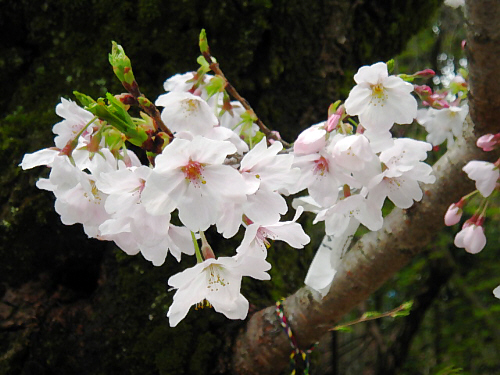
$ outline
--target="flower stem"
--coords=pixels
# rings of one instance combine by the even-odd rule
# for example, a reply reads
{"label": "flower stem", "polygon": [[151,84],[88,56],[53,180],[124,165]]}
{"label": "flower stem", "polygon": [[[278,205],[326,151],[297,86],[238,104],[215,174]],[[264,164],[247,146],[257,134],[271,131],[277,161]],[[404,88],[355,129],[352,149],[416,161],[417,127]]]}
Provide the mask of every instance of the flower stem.
{"label": "flower stem", "polygon": [[195,236],[195,233],[191,231],[192,240],[195,248],[195,252],[197,261],[197,263],[201,263],[203,262],[203,258],[201,254],[199,246],[197,240]]}
{"label": "flower stem", "polygon": [[254,114],[257,118],[256,123],[259,127],[260,131],[265,134],[265,135],[268,140],[271,139],[282,142],[285,147],[290,147],[290,144],[282,140],[277,138],[275,134],[268,128],[256,114],[246,99],[242,97],[234,87],[228,80],[220,68],[218,63],[213,60],[211,55],[209,51],[208,42],[204,38],[204,47],[206,48],[201,48],[201,52],[203,56],[209,65],[210,68],[215,74],[220,76],[225,79],[226,83],[225,90],[234,98],[241,103],[244,108]]}

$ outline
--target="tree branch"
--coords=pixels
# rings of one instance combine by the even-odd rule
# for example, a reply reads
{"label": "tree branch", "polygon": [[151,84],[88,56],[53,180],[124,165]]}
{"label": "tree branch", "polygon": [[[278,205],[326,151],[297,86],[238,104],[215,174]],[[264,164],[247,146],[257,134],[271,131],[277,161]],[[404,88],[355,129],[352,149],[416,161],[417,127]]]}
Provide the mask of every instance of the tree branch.
{"label": "tree branch", "polygon": [[[424,199],[408,210],[396,209],[384,219],[384,225],[381,230],[364,235],[345,256],[342,264],[335,277],[328,295],[323,300],[317,292],[305,286],[284,301],[285,313],[301,348],[304,349],[315,343],[325,332],[333,327],[344,315],[374,292],[386,281],[404,266],[430,242],[432,235],[444,226],[443,217],[449,205],[474,188],[472,183],[461,170],[465,163],[473,159],[480,159],[488,155],[475,146],[475,137],[469,132],[468,136],[460,141],[435,164],[433,169],[437,179],[436,184],[424,186]],[[266,374],[277,373],[287,365],[290,348],[287,337],[283,333],[272,306],[255,314],[248,323],[246,332],[238,338],[233,368],[240,374]]]}

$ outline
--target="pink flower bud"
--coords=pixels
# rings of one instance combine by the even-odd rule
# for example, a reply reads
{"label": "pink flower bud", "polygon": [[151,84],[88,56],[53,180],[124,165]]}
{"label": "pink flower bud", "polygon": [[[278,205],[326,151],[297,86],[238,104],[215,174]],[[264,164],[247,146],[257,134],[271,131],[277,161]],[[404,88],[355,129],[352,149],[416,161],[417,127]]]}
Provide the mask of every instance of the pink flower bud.
{"label": "pink flower bud", "polygon": [[429,86],[425,85],[414,85],[414,91],[420,96],[424,97],[432,95],[432,90]]}
{"label": "pink flower bud", "polygon": [[486,238],[484,234],[484,230],[481,225],[477,225],[473,223],[468,219],[464,224],[462,229],[456,236],[454,242],[455,246],[461,248],[465,248],[466,251],[472,254],[479,253],[484,247],[486,243]]}
{"label": "pink flower bud", "polygon": [[314,125],[300,133],[297,139],[294,143],[294,152],[297,154],[311,154],[317,152],[321,149],[326,146],[326,130],[322,126]]}
{"label": "pink flower bud", "polygon": [[435,76],[435,72],[431,69],[424,69],[426,70],[419,71],[412,75],[419,78],[427,79]]}
{"label": "pink flower bud", "polygon": [[345,114],[345,109],[343,105],[340,105],[334,113],[330,115],[327,121],[326,130],[328,132],[330,132],[337,128],[338,124],[341,119]]}
{"label": "pink flower bud", "polygon": [[460,220],[463,212],[462,210],[457,204],[453,203],[454,204],[451,204],[446,213],[444,219],[445,225],[450,226],[457,224]]}
{"label": "pink flower bud", "polygon": [[500,133],[499,133],[495,135],[489,134],[481,136],[477,141],[477,145],[478,147],[483,149],[483,151],[492,151],[498,144],[500,140]]}

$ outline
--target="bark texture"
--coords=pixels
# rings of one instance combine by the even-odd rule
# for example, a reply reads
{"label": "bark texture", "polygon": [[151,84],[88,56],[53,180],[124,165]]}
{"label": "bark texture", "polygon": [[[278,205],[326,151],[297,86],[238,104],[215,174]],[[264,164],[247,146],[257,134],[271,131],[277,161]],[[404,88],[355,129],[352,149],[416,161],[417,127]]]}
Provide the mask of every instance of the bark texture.
{"label": "bark texture", "polygon": [[470,84],[470,115],[476,126],[475,132],[480,135],[492,132],[497,133],[500,129],[500,95],[498,95],[500,89],[499,68],[500,46],[500,7],[497,0],[467,0],[467,25],[468,31],[466,45],[468,56]]}

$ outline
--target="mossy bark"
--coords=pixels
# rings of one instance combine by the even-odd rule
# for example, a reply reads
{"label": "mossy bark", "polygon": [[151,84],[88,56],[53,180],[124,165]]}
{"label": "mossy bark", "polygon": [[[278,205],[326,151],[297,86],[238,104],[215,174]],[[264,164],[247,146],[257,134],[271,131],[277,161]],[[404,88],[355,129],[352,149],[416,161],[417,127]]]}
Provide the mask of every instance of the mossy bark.
{"label": "mossy bark", "polygon": [[[34,182],[48,172],[40,169],[24,172],[17,166],[23,155],[51,145],[51,126],[59,120],[53,111],[61,96],[72,98],[71,91],[77,90],[95,97],[123,91],[108,65],[107,58],[112,39],[122,44],[132,60],[134,71],[144,94],[153,99],[162,92],[161,83],[172,74],[196,69],[197,39],[201,28],[206,28],[211,48],[227,77],[250,102],[267,125],[291,141],[307,125],[324,120],[329,102],[346,98],[355,72],[360,65],[389,59],[401,50],[408,38],[424,25],[441,1],[351,1],[343,0],[290,2],[285,0],[221,1],[104,0],[97,2],[33,1],[0,2],[2,41],[0,48],[0,82],[3,92],[1,98],[0,155],[3,161],[0,192],[2,222],[0,228],[0,273],[2,279],[0,313],[0,374],[95,373],[158,374],[231,373],[233,339],[246,322],[230,321],[210,310],[192,312],[177,328],[170,328],[165,315],[174,293],[168,291],[167,278],[182,268],[170,257],[163,267],[154,267],[139,256],[130,258],[106,243],[86,239],[80,226],[64,227],[53,210],[53,201],[49,193],[36,190]],[[250,314],[299,288],[319,238],[303,251],[294,251],[278,245],[271,255],[273,280],[269,282],[244,281],[244,293],[252,303]],[[230,253],[238,243],[218,243],[219,254]]]}

